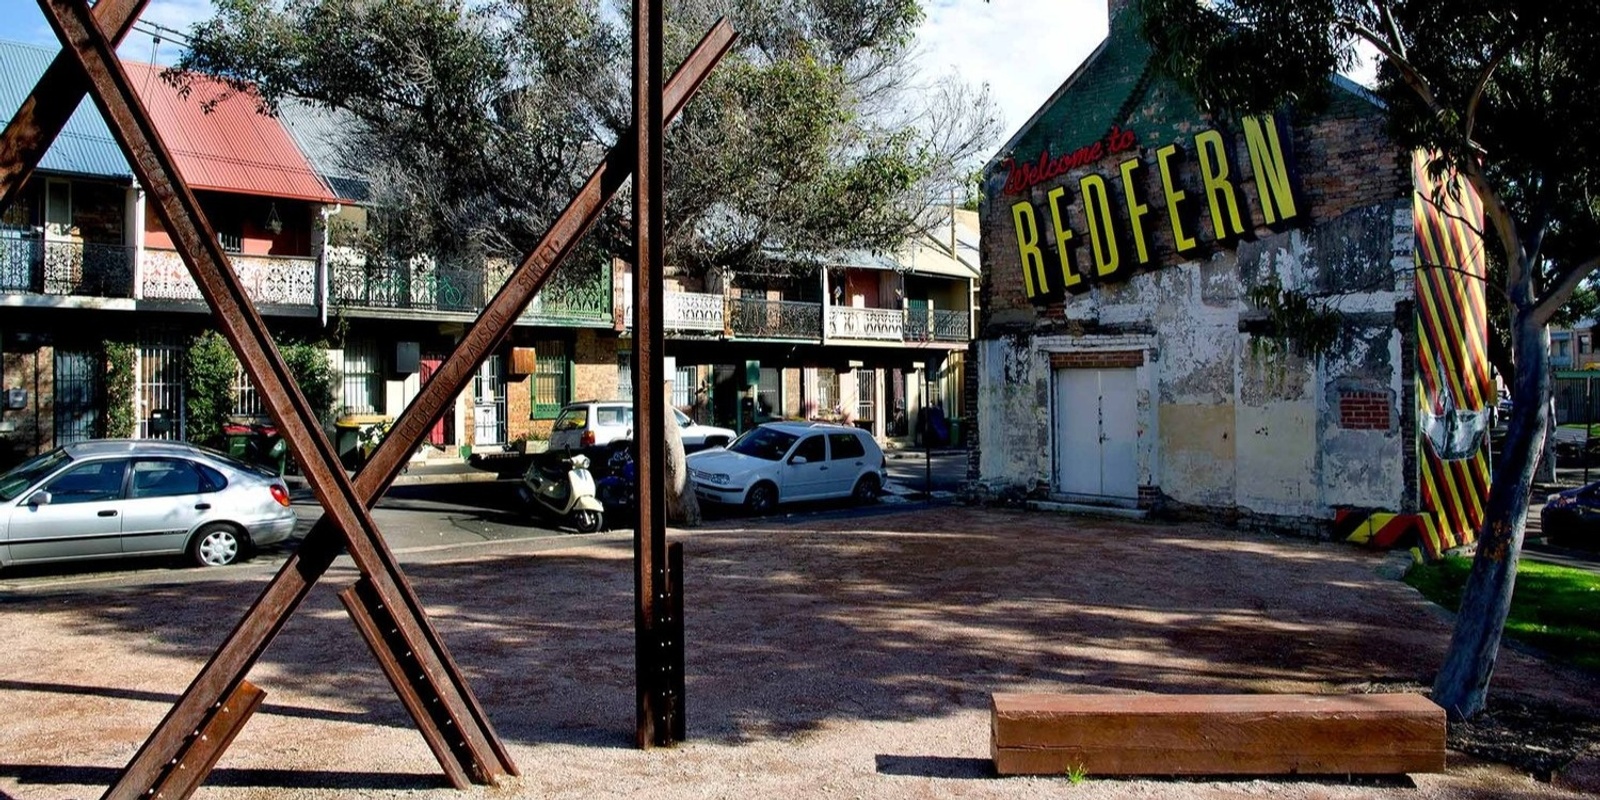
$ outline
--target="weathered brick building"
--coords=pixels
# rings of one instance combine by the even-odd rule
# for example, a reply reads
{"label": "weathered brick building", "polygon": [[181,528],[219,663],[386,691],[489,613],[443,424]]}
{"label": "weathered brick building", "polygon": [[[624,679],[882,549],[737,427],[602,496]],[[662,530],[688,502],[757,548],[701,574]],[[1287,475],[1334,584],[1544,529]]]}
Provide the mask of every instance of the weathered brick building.
{"label": "weathered brick building", "polygon": [[[1486,362],[1482,285],[1460,272],[1482,269],[1480,249],[1468,247],[1462,219],[1481,213],[1470,196],[1433,192],[1420,159],[1387,140],[1377,99],[1346,79],[1330,76],[1330,100],[1322,107],[1233,120],[1208,117],[1185,92],[1157,73],[1136,18],[1112,0],[1110,36],[986,166],[981,214],[982,308],[969,406],[976,483],[984,493],[1130,506],[1326,535],[1337,518],[1364,519],[1368,511],[1402,512],[1385,537],[1411,530],[1434,553],[1472,536],[1487,481],[1487,407],[1493,399]],[[1308,355],[1309,331],[1295,328],[1331,311],[1328,349]],[[1298,316],[1285,310],[1303,298],[1313,314]]]}

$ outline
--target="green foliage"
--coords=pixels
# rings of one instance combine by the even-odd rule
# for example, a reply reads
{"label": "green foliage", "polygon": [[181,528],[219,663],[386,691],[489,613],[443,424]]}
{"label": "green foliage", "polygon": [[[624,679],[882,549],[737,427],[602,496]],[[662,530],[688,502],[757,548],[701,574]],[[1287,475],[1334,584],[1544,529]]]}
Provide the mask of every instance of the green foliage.
{"label": "green foliage", "polygon": [[207,330],[196,337],[191,343],[186,357],[185,384],[187,435],[191,442],[217,446],[221,441],[223,425],[227,422],[234,406],[234,384],[238,362],[228,341],[216,330]]}
{"label": "green foliage", "polygon": [[137,426],[135,403],[137,389],[134,368],[137,350],[132,343],[107,340],[102,345],[106,360],[105,397],[105,426],[104,435],[109,438],[129,438],[133,436]]}
{"label": "green foliage", "polygon": [[[1600,575],[1587,571],[1523,560],[1519,565],[1517,584],[1505,630],[1507,636],[1532,646],[1556,658],[1593,670],[1600,669]],[[1471,567],[1471,558],[1451,557],[1436,564],[1414,566],[1405,577],[1405,582],[1416,588],[1431,601],[1453,611],[1460,606],[1463,587]]]}
{"label": "green foliage", "polygon": [[1314,297],[1300,290],[1283,288],[1277,278],[1248,289],[1247,299],[1250,304],[1267,313],[1270,333],[1251,337],[1252,352],[1258,354],[1274,354],[1289,353],[1306,358],[1317,358],[1329,352],[1338,341],[1341,329],[1341,316]]}
{"label": "green foliage", "polygon": [[1071,785],[1080,785],[1087,779],[1087,772],[1084,766],[1080,764],[1067,769],[1066,777]]}
{"label": "green foliage", "polygon": [[[453,0],[220,0],[214,17],[191,29],[192,45],[179,66],[223,76],[236,90],[253,84],[267,109],[292,97],[341,113],[349,134],[339,146],[346,168],[369,179],[376,212],[361,246],[385,257],[477,261],[486,256],[519,257],[531,248],[592,167],[598,150],[625,135],[631,116],[629,30],[597,0],[495,0],[467,5]],[[746,0],[680,0],[666,16],[667,67],[679,60],[720,15],[728,15],[741,38],[667,137],[667,257],[692,271],[761,264],[770,253],[893,247],[925,223],[931,201],[944,202],[997,133],[987,96],[947,86],[936,92],[915,84],[905,67],[922,10],[918,0],[807,0],[778,4]],[[630,256],[626,204],[614,204],[591,238],[604,255]]]}
{"label": "green foliage", "polygon": [[1377,4],[1364,0],[1236,0],[1203,4],[1193,0],[1142,0],[1145,30],[1163,67],[1210,108],[1224,114],[1253,113],[1325,98],[1332,70],[1351,67],[1358,39],[1380,48],[1377,94],[1385,105],[1390,132],[1401,146],[1424,148],[1438,155],[1437,168],[1452,166],[1471,176],[1488,203],[1485,242],[1498,252],[1489,260],[1503,286],[1510,267],[1531,269],[1534,281],[1525,289],[1507,285],[1507,296],[1523,295],[1528,306],[1548,299],[1555,307],[1564,304],[1573,286],[1560,287],[1567,273],[1593,271],[1600,252],[1600,207],[1591,189],[1600,177],[1600,154],[1592,133],[1600,120],[1600,24],[1600,5],[1482,0],[1412,0]]}
{"label": "green foliage", "polygon": [[303,395],[324,425],[330,422],[334,411],[336,374],[324,347],[319,344],[295,341],[280,344],[280,352],[289,370],[294,376]]}

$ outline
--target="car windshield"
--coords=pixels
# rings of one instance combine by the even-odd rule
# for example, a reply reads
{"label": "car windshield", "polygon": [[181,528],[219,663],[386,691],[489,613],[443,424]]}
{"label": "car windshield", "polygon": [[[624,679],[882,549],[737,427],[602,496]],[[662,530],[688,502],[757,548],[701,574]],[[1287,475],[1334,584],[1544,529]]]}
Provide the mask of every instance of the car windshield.
{"label": "car windshield", "polygon": [[71,461],[72,457],[63,450],[57,449],[24,462],[6,473],[0,475],[0,501],[9,501],[50,473]]}
{"label": "car windshield", "polygon": [[798,438],[794,435],[770,428],[758,427],[743,434],[728,447],[730,451],[770,461],[780,461]]}
{"label": "car windshield", "polygon": [[692,420],[681,411],[673,407],[672,412],[680,428],[687,428],[692,424]]}
{"label": "car windshield", "polygon": [[587,424],[587,408],[579,408],[571,408],[564,410],[553,426],[553,431],[583,430]]}

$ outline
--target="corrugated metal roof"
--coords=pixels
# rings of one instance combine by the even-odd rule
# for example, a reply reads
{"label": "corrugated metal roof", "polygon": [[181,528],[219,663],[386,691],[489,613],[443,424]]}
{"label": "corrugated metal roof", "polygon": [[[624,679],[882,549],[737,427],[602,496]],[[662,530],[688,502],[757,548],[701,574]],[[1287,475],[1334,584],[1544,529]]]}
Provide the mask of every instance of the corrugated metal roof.
{"label": "corrugated metal roof", "polygon": [[[116,179],[131,180],[131,170],[94,103],[86,98],[79,106],[63,131],[38,165],[38,170]],[[8,121],[45,71],[59,50],[15,42],[0,41],[0,111]]]}
{"label": "corrugated metal roof", "polygon": [[370,195],[370,188],[362,170],[345,163],[343,146],[349,131],[360,123],[347,111],[320,107],[303,100],[288,98],[280,104],[279,119],[288,130],[315,169],[329,185],[338,197],[358,203],[366,201]]}
{"label": "corrugated metal roof", "polygon": [[124,61],[126,71],[191,188],[263,196],[334,202],[338,200],[314,170],[279,120],[258,112],[255,98],[235,93],[206,110],[205,102],[222,94],[223,86],[206,77],[197,77],[187,98],[160,76],[161,67]]}

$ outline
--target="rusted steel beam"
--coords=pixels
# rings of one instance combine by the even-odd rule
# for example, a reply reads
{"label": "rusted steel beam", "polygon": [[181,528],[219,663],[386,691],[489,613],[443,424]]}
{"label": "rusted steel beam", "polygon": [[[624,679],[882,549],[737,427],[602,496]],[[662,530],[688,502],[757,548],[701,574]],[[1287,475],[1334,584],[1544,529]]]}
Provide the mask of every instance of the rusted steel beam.
{"label": "rusted steel beam", "polygon": [[[18,109],[0,137],[0,210],[7,209],[87,93],[89,84],[81,68],[69,53],[63,51],[57,55]],[[92,9],[96,22],[114,44],[120,43],[144,9],[148,0],[101,0]]]}
{"label": "rusted steel beam", "polygon": [[667,547],[667,575],[668,597],[665,606],[662,642],[669,661],[666,691],[670,706],[670,718],[673,741],[686,741],[686,717],[683,703],[686,691],[686,654],[684,608],[684,548],[682,542],[674,542]]}
{"label": "rusted steel beam", "polygon": [[[383,540],[316,421],[316,415],[299,390],[195,199],[183,180],[102,31],[97,26],[86,3],[79,0],[39,0],[63,47],[80,65],[90,84],[92,96],[153,203],[157,214],[213,312],[215,320],[258,387],[263,400],[290,448],[304,468],[308,482],[328,514],[334,517],[354,561],[391,609],[406,606],[398,585],[405,576],[377,556]],[[400,634],[422,663],[423,679],[432,682],[449,717],[466,738],[474,763],[462,765],[477,781],[494,782],[503,772],[486,737],[490,734],[472,722],[460,690],[450,682],[439,683],[446,675],[439,653],[430,646],[417,619],[409,614],[395,615]],[[153,756],[154,752],[177,752],[185,747],[185,731],[169,725],[159,729],[108,794],[121,797],[137,797],[164,780],[173,763]]]}
{"label": "rusted steel beam", "polygon": [[462,790],[470,786],[470,779],[460,766],[461,760],[456,752],[463,744],[458,737],[449,736],[450,729],[432,716],[436,706],[425,685],[413,682],[412,677],[419,668],[410,654],[396,647],[394,622],[378,598],[370,582],[363,579],[339,593],[339,597],[405,707],[412,717],[453,786]]}
{"label": "rusted steel beam", "polygon": [[637,457],[638,516],[635,529],[636,743],[641,748],[672,745],[675,726],[671,716],[676,703],[667,697],[670,663],[662,643],[662,619],[666,589],[665,488],[664,385],[662,373],[664,332],[662,267],[664,230],[663,215],[662,17],[664,0],[633,0],[633,134],[638,144],[633,188],[634,272],[634,422]]}
{"label": "rusted steel beam", "polygon": [[[626,138],[613,148],[539,244],[517,268],[452,354],[398,419],[355,480],[355,489],[369,509],[392,483],[417,443],[474,375],[481,361],[499,342],[555,266],[566,257],[633,171],[633,142]],[[242,680],[335,558],[343,542],[333,519],[323,516],[198,675],[124,773],[124,782],[137,763],[165,763],[178,753],[167,731],[191,731],[202,725],[209,708]],[[673,116],[681,109],[732,45],[735,33],[725,20],[711,30],[678,69],[667,88],[666,103]],[[515,769],[509,758],[501,756],[509,773]],[[123,796],[115,785],[106,797]],[[479,718],[483,714],[469,694]]]}
{"label": "rusted steel beam", "polygon": [[150,795],[159,800],[179,800],[190,797],[201,784],[247,721],[259,709],[267,692],[244,680],[218,706],[216,712],[194,736],[194,744],[172,767]]}

